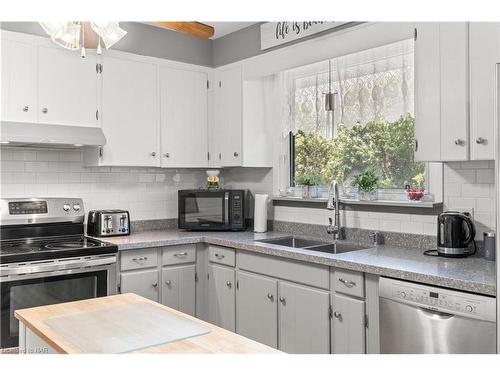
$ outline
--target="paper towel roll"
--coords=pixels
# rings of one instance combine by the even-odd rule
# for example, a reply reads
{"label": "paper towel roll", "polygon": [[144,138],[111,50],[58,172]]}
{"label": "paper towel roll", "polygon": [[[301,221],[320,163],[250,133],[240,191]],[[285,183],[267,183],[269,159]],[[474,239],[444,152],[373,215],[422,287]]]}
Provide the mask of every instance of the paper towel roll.
{"label": "paper towel roll", "polygon": [[255,194],[254,217],[254,232],[262,233],[263,232],[267,232],[268,206],[267,208],[268,202],[268,194]]}

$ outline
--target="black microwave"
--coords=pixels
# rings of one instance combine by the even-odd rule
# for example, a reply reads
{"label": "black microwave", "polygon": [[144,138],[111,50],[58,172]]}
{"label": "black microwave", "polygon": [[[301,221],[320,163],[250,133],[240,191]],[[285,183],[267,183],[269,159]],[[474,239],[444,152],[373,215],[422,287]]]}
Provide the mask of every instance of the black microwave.
{"label": "black microwave", "polygon": [[245,190],[224,190],[178,190],[178,225],[179,229],[217,231],[234,231],[246,229],[245,220]]}

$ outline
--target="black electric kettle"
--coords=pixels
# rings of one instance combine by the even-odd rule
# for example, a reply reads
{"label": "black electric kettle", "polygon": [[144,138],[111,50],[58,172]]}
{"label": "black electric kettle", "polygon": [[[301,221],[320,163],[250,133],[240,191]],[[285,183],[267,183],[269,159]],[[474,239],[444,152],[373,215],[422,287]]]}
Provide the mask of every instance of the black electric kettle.
{"label": "black electric kettle", "polygon": [[[475,226],[471,217],[470,213],[466,212],[447,211],[440,214],[437,220],[437,249],[438,255],[448,257],[463,257],[474,254],[476,250],[476,245],[474,240],[476,232],[475,230]],[[473,248],[471,251],[471,244],[473,244]]]}

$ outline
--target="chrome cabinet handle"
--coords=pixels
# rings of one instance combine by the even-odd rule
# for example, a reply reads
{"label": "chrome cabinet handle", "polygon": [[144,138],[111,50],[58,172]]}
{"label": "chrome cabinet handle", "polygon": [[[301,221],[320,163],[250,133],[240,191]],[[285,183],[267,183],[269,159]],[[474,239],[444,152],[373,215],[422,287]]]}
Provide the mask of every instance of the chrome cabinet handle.
{"label": "chrome cabinet handle", "polygon": [[231,281],[227,281],[226,284],[228,287],[229,288],[233,287],[232,286],[232,285]]}
{"label": "chrome cabinet handle", "polygon": [[156,157],[156,152],[151,152],[151,156]]}
{"label": "chrome cabinet handle", "polygon": [[334,317],[338,319],[340,320],[338,321],[342,321],[342,315],[341,313],[336,311],[335,313],[334,311]]}
{"label": "chrome cabinet handle", "polygon": [[155,288],[158,286],[158,283],[156,282],[151,285]]}
{"label": "chrome cabinet handle", "polygon": [[165,153],[164,155],[167,159],[168,157],[169,159],[170,155],[169,153]]}
{"label": "chrome cabinet handle", "polygon": [[456,139],[454,143],[455,143],[455,145],[461,146],[465,145],[465,141],[461,139]]}
{"label": "chrome cabinet handle", "polygon": [[273,294],[269,293],[268,292],[267,297],[268,299],[272,301],[274,300],[274,298]]}
{"label": "chrome cabinet handle", "polygon": [[28,112],[29,108],[29,106],[25,106],[22,108],[23,112]]}
{"label": "chrome cabinet handle", "polygon": [[238,157],[239,155],[239,153],[237,152],[235,152],[233,153],[234,157]]}
{"label": "chrome cabinet handle", "polygon": [[284,297],[280,297],[279,300],[284,306],[286,303],[286,298]]}
{"label": "chrome cabinet handle", "polygon": [[479,137],[476,139],[476,143],[479,144],[484,144],[486,143],[486,139],[482,138],[483,137]]}
{"label": "chrome cabinet handle", "polygon": [[214,254],[217,259],[222,259],[226,256],[225,255],[216,253]]}
{"label": "chrome cabinet handle", "polygon": [[168,280],[164,283],[168,286],[172,285],[171,284],[171,280]]}
{"label": "chrome cabinet handle", "polygon": [[187,252],[184,252],[180,253],[175,253],[174,256],[179,257],[184,257],[188,255],[188,254]]}
{"label": "chrome cabinet handle", "polygon": [[346,287],[351,288],[355,286],[356,284],[355,282],[347,280],[340,278],[338,280],[343,283]]}
{"label": "chrome cabinet handle", "polygon": [[47,112],[48,114],[48,110],[45,106],[43,109],[42,107],[42,113],[46,114]]}
{"label": "chrome cabinet handle", "polygon": [[146,256],[142,257],[134,258],[132,260],[136,262],[146,261],[149,258]]}

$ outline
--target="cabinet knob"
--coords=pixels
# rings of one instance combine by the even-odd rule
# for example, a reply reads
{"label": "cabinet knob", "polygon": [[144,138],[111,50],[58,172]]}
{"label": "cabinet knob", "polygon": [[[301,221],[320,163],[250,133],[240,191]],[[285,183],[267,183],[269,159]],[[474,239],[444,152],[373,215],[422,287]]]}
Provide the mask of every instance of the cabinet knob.
{"label": "cabinet knob", "polygon": [[239,153],[237,152],[235,152],[233,153],[234,157],[238,157],[239,155]]}
{"label": "cabinet knob", "polygon": [[268,299],[272,301],[274,300],[274,298],[273,294],[269,293],[268,292],[267,297]]}
{"label": "cabinet knob", "polygon": [[170,155],[169,153],[165,153],[164,155],[167,159],[168,157],[169,159]]}
{"label": "cabinet knob", "polygon": [[284,297],[280,297],[279,300],[284,306],[286,303],[286,298]]}
{"label": "cabinet knob", "polygon": [[156,152],[151,152],[151,156],[156,157]]}
{"label": "cabinet knob", "polygon": [[479,137],[476,139],[476,143],[479,144],[486,144],[486,139],[482,138],[483,137]]}
{"label": "cabinet knob", "polygon": [[171,280],[168,280],[164,283],[168,286],[172,285],[171,284]]}
{"label": "cabinet knob", "polygon": [[155,288],[158,286],[158,283],[156,282],[151,285]]}
{"label": "cabinet knob", "polygon": [[43,107],[41,111],[43,111],[41,112],[45,114],[48,113],[48,109],[45,107],[44,108]]}
{"label": "cabinet knob", "polygon": [[232,283],[229,281],[227,281],[226,284],[228,287],[229,288],[233,287],[232,286]]}
{"label": "cabinet knob", "polygon": [[455,143],[455,145],[461,146],[465,145],[465,141],[461,139],[456,139],[454,143]]}
{"label": "cabinet knob", "polygon": [[340,320],[341,321],[342,321],[342,317],[341,313],[336,311],[335,313],[334,311],[334,317]]}
{"label": "cabinet knob", "polygon": [[29,106],[25,106],[22,108],[23,112],[28,112],[29,110]]}

